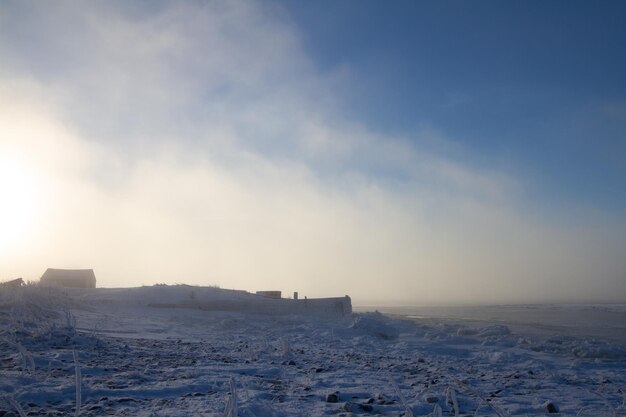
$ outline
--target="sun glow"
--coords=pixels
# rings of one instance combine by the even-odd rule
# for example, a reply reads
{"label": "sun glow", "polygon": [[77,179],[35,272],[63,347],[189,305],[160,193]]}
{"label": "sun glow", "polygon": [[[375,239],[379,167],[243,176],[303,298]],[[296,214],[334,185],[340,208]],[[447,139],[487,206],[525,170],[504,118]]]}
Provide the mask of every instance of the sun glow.
{"label": "sun glow", "polygon": [[39,188],[34,170],[18,155],[0,147],[0,251],[5,253],[30,241],[34,235],[38,216],[40,212],[39,201]]}

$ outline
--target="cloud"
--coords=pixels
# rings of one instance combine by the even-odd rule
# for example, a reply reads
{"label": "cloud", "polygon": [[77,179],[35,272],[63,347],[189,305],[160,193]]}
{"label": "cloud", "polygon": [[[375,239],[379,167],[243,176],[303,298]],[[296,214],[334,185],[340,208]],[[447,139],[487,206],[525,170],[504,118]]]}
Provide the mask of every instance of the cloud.
{"label": "cloud", "polygon": [[498,302],[537,300],[610,299],[616,288],[625,289],[619,278],[625,270],[619,247],[625,247],[620,220],[600,221],[602,213],[586,212],[586,223],[573,227],[552,214],[536,213],[524,196],[525,180],[491,168],[479,168],[417,143],[453,141],[433,129],[424,129],[418,141],[371,132],[357,121],[343,119],[332,88],[336,80],[320,74],[302,49],[298,30],[278,6],[268,3],[239,2],[127,5],[123,3],[97,2],[51,8],[39,5],[5,4],[0,24],[0,57],[9,64],[0,71],[0,146],[26,155],[28,169],[41,184],[36,233],[2,259],[1,275],[22,274],[34,279],[47,267],[94,267],[103,286],[183,282],[254,290],[276,288],[313,296],[352,294],[358,300],[399,300],[405,302]]}

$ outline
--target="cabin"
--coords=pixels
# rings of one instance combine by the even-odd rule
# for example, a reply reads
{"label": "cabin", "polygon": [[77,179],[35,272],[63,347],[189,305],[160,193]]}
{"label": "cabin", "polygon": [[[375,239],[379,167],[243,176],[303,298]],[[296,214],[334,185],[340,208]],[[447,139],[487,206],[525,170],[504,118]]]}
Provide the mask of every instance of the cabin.
{"label": "cabin", "polygon": [[73,288],[96,288],[96,278],[93,269],[58,269],[48,268],[41,277],[40,284]]}

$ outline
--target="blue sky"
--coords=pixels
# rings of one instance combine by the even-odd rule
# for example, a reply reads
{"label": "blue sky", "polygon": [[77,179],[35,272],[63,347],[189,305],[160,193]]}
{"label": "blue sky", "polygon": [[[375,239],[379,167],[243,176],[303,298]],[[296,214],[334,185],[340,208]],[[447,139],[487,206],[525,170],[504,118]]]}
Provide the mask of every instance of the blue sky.
{"label": "blue sky", "polygon": [[626,290],[626,199],[622,182],[626,175],[625,29],[619,24],[625,8],[616,2],[299,2],[295,1],[181,2],[39,2],[3,1],[0,10],[0,190],[12,203],[0,207],[0,281],[20,276],[36,280],[46,268],[94,268],[100,286],[122,286],[180,282],[255,290],[280,289],[312,297],[351,294],[357,303],[376,302],[411,304],[570,301],[623,301]]}
{"label": "blue sky", "polygon": [[626,193],[619,192],[626,177],[626,52],[626,31],[623,22],[626,6],[618,2],[503,2],[493,1],[411,2],[304,2],[283,2],[302,33],[304,46],[320,70],[329,73],[347,71],[353,76],[340,90],[347,114],[366,123],[371,129],[403,135],[412,140],[416,131],[427,125],[440,130],[463,148],[476,163],[506,163],[509,169],[527,176],[540,190],[534,197],[601,206],[619,212],[626,207]]}

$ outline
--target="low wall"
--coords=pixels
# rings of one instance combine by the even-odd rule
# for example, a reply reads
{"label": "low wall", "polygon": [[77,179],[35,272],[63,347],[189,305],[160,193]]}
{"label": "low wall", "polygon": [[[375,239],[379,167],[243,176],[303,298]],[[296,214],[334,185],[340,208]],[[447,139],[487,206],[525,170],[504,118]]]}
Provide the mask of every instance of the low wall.
{"label": "low wall", "polygon": [[347,296],[341,297],[313,299],[285,300],[294,304],[299,312],[307,314],[308,313],[327,315],[335,315],[344,316],[352,313],[351,297]]}
{"label": "low wall", "polygon": [[297,300],[289,299],[273,299],[260,296],[252,296],[245,299],[197,300],[185,300],[178,303],[154,303],[148,305],[163,308],[190,308],[214,311],[236,311],[267,314],[295,314],[325,316],[335,316],[339,317],[348,315],[352,313],[351,297],[347,296],[341,297],[310,299],[301,299]]}

